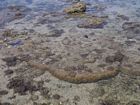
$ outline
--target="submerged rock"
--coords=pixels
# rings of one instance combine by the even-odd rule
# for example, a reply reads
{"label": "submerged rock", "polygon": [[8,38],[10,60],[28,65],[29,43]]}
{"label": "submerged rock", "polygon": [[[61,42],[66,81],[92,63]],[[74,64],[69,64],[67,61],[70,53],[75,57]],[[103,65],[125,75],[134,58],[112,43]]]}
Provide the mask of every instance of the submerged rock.
{"label": "submerged rock", "polygon": [[14,90],[15,93],[19,93],[21,95],[26,95],[27,90],[28,91],[31,92],[39,90],[39,85],[37,84],[33,84],[33,82],[28,80],[23,79],[25,78],[20,77],[16,77],[9,80],[11,81],[7,84],[7,88],[10,89],[14,89]]}
{"label": "submerged rock", "polygon": [[7,95],[8,93],[8,91],[6,90],[0,90],[0,96],[3,95]]}
{"label": "submerged rock", "polygon": [[119,15],[121,14],[117,15],[117,19],[121,19],[127,21],[129,21],[129,17],[124,15]]}
{"label": "submerged rock", "polygon": [[90,17],[92,18],[87,18],[84,22],[78,25],[76,25],[80,28],[95,28],[93,29],[99,28],[103,28],[106,23],[106,22],[103,18],[97,17]]}
{"label": "submerged rock", "polygon": [[15,66],[17,63],[17,57],[15,56],[11,56],[13,57],[8,57],[1,59],[4,61],[5,61],[7,66]]}
{"label": "submerged rock", "polygon": [[125,31],[132,32],[134,34],[140,34],[140,22],[125,22],[122,26],[122,27]]}
{"label": "submerged rock", "polygon": [[105,92],[104,88],[100,87],[99,87],[97,88],[96,88],[90,91],[90,95],[92,99],[93,98],[102,97],[105,93]]}
{"label": "submerged rock", "polygon": [[42,88],[40,91],[41,95],[45,98],[50,99],[50,93],[49,95],[50,89],[48,88]]}
{"label": "submerged rock", "polygon": [[11,29],[7,29],[3,31],[2,35],[5,37],[11,37],[13,34],[13,30]]}
{"label": "submerged rock", "polygon": [[129,46],[130,46],[136,43],[136,41],[127,40],[126,42],[125,40],[125,44]]}
{"label": "submerged rock", "polygon": [[62,40],[62,44],[67,45],[68,45],[72,42],[71,41],[68,37],[66,37]]}
{"label": "submerged rock", "polygon": [[140,68],[139,70],[140,66],[140,59],[139,52],[135,52],[131,51],[133,52],[129,51],[126,51],[125,53],[127,56],[126,57],[123,61],[121,65],[121,69],[120,69],[122,73],[124,73],[125,74],[133,77],[140,76]]}
{"label": "submerged rock", "polygon": [[16,19],[20,19],[26,16],[31,10],[31,9],[25,6],[15,6],[11,5],[13,6],[9,6],[6,8],[2,8],[4,9],[0,10],[0,18],[1,22],[0,20],[0,26],[2,26],[6,23],[12,21]]}
{"label": "submerged rock", "polygon": [[77,96],[74,96],[73,100],[79,102],[80,101],[80,97],[76,95]]}
{"label": "submerged rock", "polygon": [[140,105],[140,101],[131,101],[126,104],[127,105]]}
{"label": "submerged rock", "polygon": [[6,69],[5,73],[4,71],[5,75],[9,75],[13,74],[13,70],[8,69],[7,71]]}
{"label": "submerged rock", "polygon": [[79,2],[75,4],[74,4],[71,6],[64,9],[64,12],[69,14],[78,13],[82,13],[86,11],[86,4],[83,2]]}
{"label": "submerged rock", "polygon": [[54,94],[52,97],[57,100],[58,100],[62,97],[58,94]]}
{"label": "submerged rock", "polygon": [[118,62],[122,62],[122,61],[124,57],[124,56],[121,52],[117,52],[112,56],[105,57],[107,58],[105,59],[107,63],[112,63],[117,61]]}
{"label": "submerged rock", "polygon": [[0,105],[14,105],[12,104],[7,102],[3,103],[0,102]]}
{"label": "submerged rock", "polygon": [[64,30],[62,29],[52,29],[54,30],[50,30],[48,35],[46,36],[49,37],[60,37],[64,32]]}
{"label": "submerged rock", "polygon": [[100,100],[102,101],[98,104],[101,105],[119,105],[119,102],[116,100],[108,99],[104,99],[106,100]]}

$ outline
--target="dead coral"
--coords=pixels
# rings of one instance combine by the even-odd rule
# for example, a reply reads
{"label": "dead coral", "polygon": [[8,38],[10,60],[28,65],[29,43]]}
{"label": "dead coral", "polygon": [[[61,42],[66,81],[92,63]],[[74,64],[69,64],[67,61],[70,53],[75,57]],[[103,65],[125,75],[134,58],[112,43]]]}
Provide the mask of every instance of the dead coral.
{"label": "dead coral", "polygon": [[74,4],[71,6],[64,9],[64,12],[70,14],[77,13],[81,13],[86,11],[86,4],[82,2],[77,2],[79,3]]}

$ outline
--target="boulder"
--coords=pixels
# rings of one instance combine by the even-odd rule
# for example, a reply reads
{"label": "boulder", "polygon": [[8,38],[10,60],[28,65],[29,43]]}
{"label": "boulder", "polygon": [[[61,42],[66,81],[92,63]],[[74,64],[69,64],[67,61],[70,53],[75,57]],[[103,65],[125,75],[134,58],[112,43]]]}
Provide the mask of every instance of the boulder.
{"label": "boulder", "polygon": [[71,6],[64,9],[64,12],[69,14],[78,13],[82,13],[86,11],[86,4],[83,2],[79,2],[77,3],[76,3]]}

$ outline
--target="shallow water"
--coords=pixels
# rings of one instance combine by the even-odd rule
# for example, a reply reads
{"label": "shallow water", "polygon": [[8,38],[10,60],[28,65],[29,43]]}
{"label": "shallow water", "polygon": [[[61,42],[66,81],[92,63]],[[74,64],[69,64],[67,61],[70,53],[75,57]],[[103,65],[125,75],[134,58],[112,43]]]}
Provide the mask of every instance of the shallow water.
{"label": "shallow water", "polygon": [[[0,0],[0,105],[74,105],[140,105],[140,38],[140,0],[80,0],[86,3],[87,8],[84,14],[67,15],[63,10],[68,7],[77,2],[77,0]],[[116,72],[110,76],[106,76],[103,78],[92,80],[93,78],[87,80],[83,79],[70,81],[68,77],[73,78],[80,74],[87,78],[89,74],[95,74],[99,73],[98,76],[92,76],[97,78],[103,73],[110,72],[109,68],[115,68]],[[32,68],[28,62],[37,62]],[[50,67],[42,70],[41,70],[45,65],[37,66],[41,64],[44,64]],[[50,71],[51,69],[57,72],[58,77]],[[64,72],[68,72],[70,74],[63,76]],[[95,23],[101,22],[101,24],[95,26]],[[94,25],[89,23],[93,21]]]}

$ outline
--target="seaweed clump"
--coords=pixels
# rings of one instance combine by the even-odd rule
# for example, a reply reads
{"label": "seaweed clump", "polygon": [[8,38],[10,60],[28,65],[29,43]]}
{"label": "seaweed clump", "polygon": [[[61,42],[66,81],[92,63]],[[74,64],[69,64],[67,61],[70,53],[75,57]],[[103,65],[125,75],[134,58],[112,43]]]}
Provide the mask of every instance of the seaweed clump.
{"label": "seaweed clump", "polygon": [[96,82],[100,80],[106,79],[116,76],[118,73],[118,68],[110,67],[108,67],[103,70],[96,71],[85,68],[77,67],[75,68],[71,67],[74,69],[70,70],[65,69],[67,68],[63,69],[56,69],[49,67],[48,66],[44,64],[39,64],[31,61],[27,63],[29,64],[29,66],[37,68],[42,70],[46,70],[50,73],[55,77],[61,80],[66,81],[72,83],[78,84],[83,83],[87,83]]}

